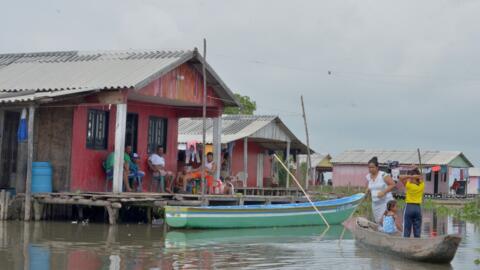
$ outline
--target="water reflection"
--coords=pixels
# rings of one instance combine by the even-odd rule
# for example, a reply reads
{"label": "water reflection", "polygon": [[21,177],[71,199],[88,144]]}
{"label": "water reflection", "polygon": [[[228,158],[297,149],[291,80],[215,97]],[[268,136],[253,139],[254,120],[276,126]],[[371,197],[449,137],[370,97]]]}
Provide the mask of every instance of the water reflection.
{"label": "water reflection", "polygon": [[164,227],[158,227],[147,225],[123,225],[111,226],[100,224],[77,224],[46,222],[29,223],[17,222],[0,222],[0,269],[203,269],[226,268],[265,269],[277,268],[290,269],[302,268],[331,269],[335,268],[348,269],[467,269],[474,267],[473,260],[478,257],[473,248],[480,248],[480,233],[477,226],[448,217],[439,216],[434,213],[425,213],[423,228],[425,236],[430,237],[447,233],[459,233],[465,237],[451,266],[435,266],[406,261],[358,247],[349,232],[344,233],[340,246],[338,240],[344,227],[334,226],[325,232],[325,227],[309,227],[209,230],[186,230],[166,231]]}

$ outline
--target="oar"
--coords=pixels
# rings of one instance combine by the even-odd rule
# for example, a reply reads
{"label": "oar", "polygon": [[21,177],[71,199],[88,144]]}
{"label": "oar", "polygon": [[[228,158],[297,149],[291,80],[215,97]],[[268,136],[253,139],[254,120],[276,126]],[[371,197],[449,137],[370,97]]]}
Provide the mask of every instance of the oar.
{"label": "oar", "polygon": [[324,216],[315,205],[307,193],[303,188],[299,182],[296,178],[290,171],[288,168],[275,153],[274,156],[277,160],[292,178],[304,194],[305,195],[307,199],[322,219],[328,228],[330,227],[329,223],[327,221]]}

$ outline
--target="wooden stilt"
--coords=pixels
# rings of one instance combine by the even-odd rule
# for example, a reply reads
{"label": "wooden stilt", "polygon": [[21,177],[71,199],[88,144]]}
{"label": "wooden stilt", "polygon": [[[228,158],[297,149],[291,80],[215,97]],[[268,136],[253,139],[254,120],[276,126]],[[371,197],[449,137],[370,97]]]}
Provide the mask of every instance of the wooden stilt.
{"label": "wooden stilt", "polygon": [[39,203],[37,200],[33,200],[34,216],[35,221],[40,221],[42,218],[44,214],[44,205]]}
{"label": "wooden stilt", "polygon": [[34,138],[33,137],[34,133],[33,130],[34,126],[35,108],[33,104],[29,106],[28,125],[28,133],[27,154],[27,166],[25,196],[25,211],[24,220],[29,221],[31,217],[31,190],[32,174],[33,152],[34,151],[33,146],[33,142]]}
{"label": "wooden stilt", "polygon": [[117,223],[118,213],[118,208],[114,208],[110,206],[106,206],[107,212],[108,210],[109,218],[109,224],[111,225],[115,225]]}

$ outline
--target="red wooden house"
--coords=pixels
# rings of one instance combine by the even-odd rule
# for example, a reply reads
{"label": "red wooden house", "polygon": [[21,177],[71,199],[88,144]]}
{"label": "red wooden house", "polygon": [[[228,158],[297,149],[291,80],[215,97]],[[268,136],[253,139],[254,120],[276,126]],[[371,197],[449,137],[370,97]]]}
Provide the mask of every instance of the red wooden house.
{"label": "red wooden house", "polygon": [[[183,117],[200,117],[202,113],[203,85],[202,58],[196,49],[192,51],[132,51],[110,52],[81,52],[75,51],[38,53],[0,54],[0,128],[2,132],[0,142],[1,155],[0,188],[16,188],[18,192],[23,192],[25,185],[28,151],[26,142],[17,143],[17,132],[21,110],[29,107],[29,115],[33,117],[33,161],[49,161],[53,168],[53,191],[104,191],[106,178],[101,164],[114,149],[116,157],[113,191],[121,192],[121,163],[125,144],[132,146],[142,159],[141,169],[147,172],[144,182],[144,190],[150,187],[151,176],[146,165],[147,158],[157,145],[163,145],[166,150],[166,165],[168,170],[177,171],[177,150],[178,118]],[[238,106],[232,93],[212,68],[206,63],[207,83],[207,117],[220,117],[224,106]]]}

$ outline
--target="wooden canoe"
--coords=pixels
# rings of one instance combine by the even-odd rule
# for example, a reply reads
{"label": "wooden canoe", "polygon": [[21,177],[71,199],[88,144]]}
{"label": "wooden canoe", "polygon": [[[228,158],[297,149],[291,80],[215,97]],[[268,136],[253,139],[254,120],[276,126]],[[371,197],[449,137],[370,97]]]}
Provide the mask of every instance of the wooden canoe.
{"label": "wooden canoe", "polygon": [[450,263],[454,257],[457,249],[462,238],[458,235],[447,235],[430,238],[405,238],[400,235],[394,236],[377,231],[378,225],[361,217],[350,219],[344,224],[352,233],[357,243],[372,249],[399,257],[417,261],[433,263]]}
{"label": "wooden canoe", "polygon": [[[322,219],[315,210],[310,203],[294,203],[290,204],[253,205],[235,206],[215,206],[195,207],[165,206],[165,216],[166,222],[170,227],[179,228],[243,228],[266,227],[300,226],[315,225],[325,225]],[[315,205],[324,216],[330,225],[340,224],[350,217],[351,214],[361,202],[364,196],[363,192],[351,196],[338,199],[314,202]]]}

